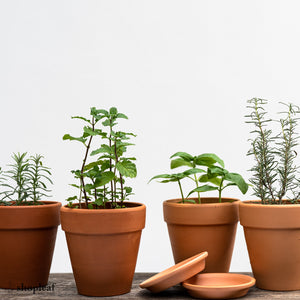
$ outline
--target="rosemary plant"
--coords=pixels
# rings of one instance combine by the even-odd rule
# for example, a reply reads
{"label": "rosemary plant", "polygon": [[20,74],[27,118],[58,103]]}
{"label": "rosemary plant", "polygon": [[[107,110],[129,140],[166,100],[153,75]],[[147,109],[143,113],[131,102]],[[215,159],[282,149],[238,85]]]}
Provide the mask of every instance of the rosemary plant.
{"label": "rosemary plant", "polygon": [[[170,157],[171,159],[171,169],[179,167],[188,167],[188,169],[183,172],[174,174],[163,174],[152,177],[149,182],[155,179],[162,179],[160,183],[176,182],[178,183],[182,200],[181,203],[189,202],[192,203],[196,203],[196,201],[188,198],[192,193],[197,193],[199,205],[201,202],[200,193],[209,191],[218,190],[218,199],[221,204],[222,200],[222,191],[229,186],[237,186],[244,195],[248,189],[248,185],[242,177],[242,176],[236,173],[231,173],[225,169],[223,160],[213,153],[207,153],[196,156],[193,156],[185,152],[177,152]],[[191,179],[195,183],[196,187],[188,193],[186,197],[184,195],[181,182],[180,181],[185,178]],[[197,168],[197,166],[205,167],[205,170]],[[202,173],[202,176],[197,177],[198,173]],[[177,157],[175,160],[171,158]],[[202,186],[198,184],[204,183]]]}
{"label": "rosemary plant", "polygon": [[0,204],[5,205],[39,205],[44,203],[38,201],[45,197],[49,197],[50,190],[47,189],[47,184],[53,182],[50,178],[51,173],[48,167],[43,166],[42,162],[43,156],[37,154],[28,158],[26,156],[27,152],[21,154],[19,153],[11,155],[15,163],[7,165],[11,168],[10,169],[1,173],[0,184],[1,191],[0,192]]}
{"label": "rosemary plant", "polygon": [[289,191],[295,196],[290,199],[292,203],[299,199],[300,192],[295,190],[300,187],[299,180],[297,180],[296,175],[298,169],[294,163],[297,153],[294,148],[298,145],[298,135],[296,131],[298,116],[300,112],[299,107],[291,103],[288,104],[282,103],[287,109],[279,114],[283,116],[277,121],[280,125],[280,132],[274,135],[272,131],[269,127],[274,121],[267,117],[267,112],[265,108],[268,102],[267,100],[258,98],[249,99],[247,107],[252,111],[249,115],[246,115],[247,123],[253,124],[254,128],[250,133],[255,137],[250,139],[251,147],[247,155],[253,155],[255,164],[250,170],[253,175],[250,181],[253,185],[254,195],[261,199],[262,204],[284,204],[283,199]]}
{"label": "rosemary plant", "polygon": [[[125,177],[135,178],[137,174],[136,166],[134,162],[135,157],[124,157],[128,146],[134,145],[128,141],[132,137],[136,136],[132,133],[128,133],[116,130],[117,119],[128,119],[126,115],[118,112],[117,108],[113,107],[108,110],[100,109],[93,107],[90,111],[90,119],[78,116],[72,117],[74,119],[82,119],[86,124],[83,128],[83,134],[79,137],[74,137],[68,134],[63,135],[63,140],[72,140],[79,141],[85,148],[83,161],[80,169],[70,171],[79,182],[78,184],[70,184],[79,190],[79,194],[68,198],[69,203],[69,207],[73,207],[73,201],[77,200],[79,204],[74,207],[91,209],[104,208],[120,208],[124,207],[124,202],[132,193],[132,188],[125,185]],[[92,142],[96,142],[98,138],[98,143],[96,147],[92,149]],[[90,157],[96,157],[93,161],[87,162]],[[85,203],[84,207],[82,204],[83,200]]]}

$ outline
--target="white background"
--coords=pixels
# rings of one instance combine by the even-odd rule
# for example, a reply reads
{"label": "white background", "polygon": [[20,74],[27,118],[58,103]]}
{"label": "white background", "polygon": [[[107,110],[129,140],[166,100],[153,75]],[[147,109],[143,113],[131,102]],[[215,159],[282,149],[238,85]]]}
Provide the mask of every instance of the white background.
{"label": "white background", "polygon": [[[90,107],[107,108],[114,106],[129,116],[129,121],[122,121],[124,129],[134,132],[138,135],[131,153],[137,157],[138,177],[131,182],[136,195],[131,200],[147,204],[147,224],[143,232],[136,271],[161,271],[173,263],[167,230],[162,215],[162,200],[178,197],[180,192],[175,184],[146,183],[152,176],[169,171],[169,156],[178,151],[186,151],[195,155],[207,152],[214,152],[224,159],[226,167],[231,171],[240,173],[248,179],[252,160],[246,156],[250,128],[245,122],[246,100],[255,96],[270,99],[270,110],[278,110],[278,101],[290,101],[300,104],[299,74],[300,66],[300,1],[233,1],[229,0],[185,1],[165,0],[153,1],[80,1],[74,0],[28,1],[10,1],[0,0],[0,64],[1,134],[0,163],[2,167],[9,163],[12,152],[42,153],[46,158],[45,164],[52,168],[54,183],[52,200],[62,201],[73,194],[73,189],[67,185],[73,181],[70,171],[79,167],[83,156],[83,149],[79,143],[61,140],[65,133],[81,135],[81,120],[70,120],[72,115],[88,116]],[[57,242],[51,272],[72,272],[64,235],[59,227]],[[241,226],[239,227],[232,262],[231,271],[251,271]],[[245,196],[233,188],[225,191],[223,196],[232,196],[244,200],[253,198],[251,191]]]}

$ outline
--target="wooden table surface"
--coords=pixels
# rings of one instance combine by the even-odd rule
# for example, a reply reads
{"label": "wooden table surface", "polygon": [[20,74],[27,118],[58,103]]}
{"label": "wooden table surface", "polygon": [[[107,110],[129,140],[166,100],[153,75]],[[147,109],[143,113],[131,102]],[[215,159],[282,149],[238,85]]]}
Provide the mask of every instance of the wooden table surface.
{"label": "wooden table surface", "polygon": [[[130,300],[139,299],[194,299],[188,295],[188,294],[184,288],[178,285],[158,294],[153,294],[146,290],[140,288],[139,284],[146,279],[153,275],[153,273],[136,273],[134,279],[131,292],[123,295],[111,297],[91,297],[83,296],[78,294],[73,276],[71,273],[58,273],[56,274],[50,274],[48,285],[44,290],[34,292],[30,291],[12,290],[0,289],[0,299],[12,300],[23,299],[21,300],[32,299],[58,300],[67,299],[108,299],[112,300],[117,299],[126,299]],[[245,297],[238,299],[294,299],[292,300],[300,299],[300,291],[282,292],[274,292],[261,290],[253,286]],[[249,273],[242,273],[245,274],[252,275]]]}

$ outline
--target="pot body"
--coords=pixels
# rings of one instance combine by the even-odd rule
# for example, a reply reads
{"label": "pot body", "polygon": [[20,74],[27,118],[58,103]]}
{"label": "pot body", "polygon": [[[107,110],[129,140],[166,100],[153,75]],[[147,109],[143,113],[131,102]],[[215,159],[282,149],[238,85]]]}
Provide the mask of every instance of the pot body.
{"label": "pot body", "polygon": [[[218,198],[208,198],[201,197],[201,204],[179,203],[182,199],[176,199],[164,201],[163,205],[164,213],[164,219],[167,225],[175,263],[179,262],[203,251],[207,251],[208,255],[204,272],[215,273],[221,273],[229,271],[234,244],[238,218],[238,208],[239,200],[231,198],[222,198],[222,203],[218,203]],[[196,201],[196,198],[191,198]]]}
{"label": "pot body", "polygon": [[243,227],[253,274],[256,279],[256,286],[262,289],[280,291],[300,289],[300,204],[274,205],[262,205],[254,201],[246,201],[240,203],[239,212],[240,210],[240,222]]}
{"label": "pot body", "polygon": [[60,218],[59,211],[62,203],[50,201],[41,201],[47,205],[13,206],[0,206],[0,238],[1,244],[0,267],[0,288],[17,289],[29,288],[43,286],[47,285],[56,238],[57,228],[60,223]]}
{"label": "pot body", "polygon": [[142,230],[145,226],[145,219],[146,209],[145,205],[138,203],[126,202],[126,208],[118,209],[73,209],[65,206],[61,208],[61,212],[62,228],[65,232],[74,276],[79,294],[91,296],[109,296],[118,295],[130,292],[135,269],[141,234]]}

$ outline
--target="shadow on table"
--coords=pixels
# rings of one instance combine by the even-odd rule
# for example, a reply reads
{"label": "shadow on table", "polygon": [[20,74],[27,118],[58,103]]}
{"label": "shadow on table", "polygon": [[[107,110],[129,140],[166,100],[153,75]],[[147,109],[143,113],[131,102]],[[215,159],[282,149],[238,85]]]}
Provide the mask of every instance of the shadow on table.
{"label": "shadow on table", "polygon": [[136,295],[142,298],[155,299],[167,298],[174,299],[191,299],[186,289],[179,285],[177,285],[159,293],[152,293],[149,291],[144,289],[139,291]]}

